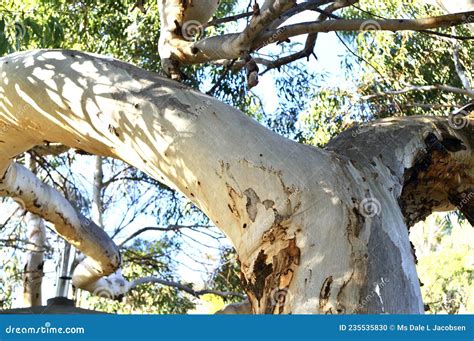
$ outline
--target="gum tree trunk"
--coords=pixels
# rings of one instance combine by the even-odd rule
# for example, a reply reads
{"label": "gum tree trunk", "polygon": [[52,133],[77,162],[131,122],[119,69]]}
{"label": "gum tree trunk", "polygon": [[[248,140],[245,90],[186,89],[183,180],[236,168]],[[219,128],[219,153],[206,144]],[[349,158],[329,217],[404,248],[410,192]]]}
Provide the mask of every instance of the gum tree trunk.
{"label": "gum tree trunk", "polygon": [[[46,232],[44,222],[42,218],[33,214],[28,213],[25,218],[27,229],[28,250],[24,268],[23,283],[23,290],[24,306],[27,307],[42,306],[42,281],[44,274],[43,268],[44,264],[44,254],[46,242]],[[25,162],[32,172],[36,173],[36,164],[29,154],[26,154],[25,158]]]}
{"label": "gum tree trunk", "polygon": [[42,281],[44,274],[43,270],[44,260],[45,236],[45,229],[44,222],[42,218],[30,213],[28,213],[26,217],[28,232],[28,240],[30,244],[28,248],[27,258],[25,263],[23,280],[24,300],[24,306],[27,307],[42,306]]}
{"label": "gum tree trunk", "polygon": [[[0,141],[0,173],[4,175],[3,182],[11,181],[13,171],[22,174],[10,161],[15,156],[46,141],[56,142],[102,156],[111,156],[125,161],[186,195],[229,237],[236,249],[242,266],[242,278],[254,313],[423,313],[423,306],[413,253],[408,236],[408,226],[435,210],[449,210],[459,206],[467,216],[472,213],[473,203],[460,204],[468,191],[473,191],[473,118],[462,116],[466,124],[459,129],[453,129],[446,118],[414,118],[384,120],[346,132],[323,150],[293,142],[274,133],[235,109],[182,85],[116,60],[73,51],[47,51],[43,50],[13,55],[0,59]],[[98,250],[100,244],[77,242],[77,230],[62,235],[88,256],[107,257],[109,251]],[[50,207],[42,206],[48,194],[34,209],[44,216],[51,216]],[[109,275],[120,264],[112,261],[100,274]]]}

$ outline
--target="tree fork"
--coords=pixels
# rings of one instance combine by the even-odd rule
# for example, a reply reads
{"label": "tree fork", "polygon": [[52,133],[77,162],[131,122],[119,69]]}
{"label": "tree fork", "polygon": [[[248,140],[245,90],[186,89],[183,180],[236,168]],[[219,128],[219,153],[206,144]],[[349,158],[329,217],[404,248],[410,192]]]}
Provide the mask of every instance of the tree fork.
{"label": "tree fork", "polygon": [[[74,51],[56,50],[39,50],[0,58],[0,127],[0,174],[5,171],[15,156],[45,141],[56,142],[94,154],[121,159],[181,192],[196,204],[230,239],[236,248],[242,267],[242,274],[254,313],[423,313],[423,305],[405,219],[399,204],[406,171],[416,165],[416,155],[427,149],[425,139],[431,132],[441,141],[446,141],[440,132],[443,128],[463,143],[464,149],[448,152],[465,167],[467,174],[472,174],[472,118],[463,129],[456,130],[449,127],[447,118],[414,118],[382,120],[342,134],[324,150],[295,143],[272,132],[232,107],[177,83],[116,60]],[[101,255],[100,248],[89,250],[89,254]],[[82,243],[79,248],[88,249],[90,245]]]}

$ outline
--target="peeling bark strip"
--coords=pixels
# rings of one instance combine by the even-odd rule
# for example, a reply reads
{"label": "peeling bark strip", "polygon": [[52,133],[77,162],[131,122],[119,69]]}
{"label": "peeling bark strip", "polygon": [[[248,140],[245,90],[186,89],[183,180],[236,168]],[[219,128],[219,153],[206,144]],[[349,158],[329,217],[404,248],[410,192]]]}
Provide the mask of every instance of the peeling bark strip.
{"label": "peeling bark strip", "polygon": [[248,280],[244,275],[242,279],[255,313],[276,314],[282,314],[285,308],[286,299],[289,294],[288,290],[293,279],[296,270],[300,262],[300,251],[296,244],[296,239],[290,239],[286,248],[280,250],[277,254],[273,256],[270,263],[267,263],[267,255],[262,249],[259,254],[253,265],[252,274],[253,279]]}

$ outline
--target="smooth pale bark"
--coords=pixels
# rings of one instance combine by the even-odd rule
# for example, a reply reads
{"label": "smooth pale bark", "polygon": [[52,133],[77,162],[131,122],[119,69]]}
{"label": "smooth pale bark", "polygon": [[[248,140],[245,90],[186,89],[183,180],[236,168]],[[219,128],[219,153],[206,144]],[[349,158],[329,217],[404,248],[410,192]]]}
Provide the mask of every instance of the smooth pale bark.
{"label": "smooth pale bark", "polygon": [[[234,108],[184,86],[116,60],[73,51],[36,51],[0,58],[0,121],[5,128],[0,133],[0,174],[8,167],[11,158],[45,141],[57,142],[95,154],[119,158],[178,190],[192,200],[230,239],[236,248],[242,265],[242,276],[254,313],[422,313],[423,305],[405,219],[412,223],[432,209],[451,209],[455,206],[441,195],[436,205],[424,201],[428,189],[409,182],[408,192],[402,192],[407,171],[417,167],[420,155],[435,153],[432,135],[442,144],[456,144],[430,160],[448,161],[454,166],[465,169],[469,174],[457,174],[453,177],[462,188],[443,186],[438,192],[449,191],[446,197],[455,198],[472,186],[472,118],[466,118],[467,125],[461,129],[451,129],[446,118],[418,118],[386,120],[342,135],[326,151],[298,144],[273,133]],[[102,254],[101,245],[77,243],[77,247],[97,256]],[[423,205],[423,214],[415,212],[417,205]],[[398,139],[395,133],[401,130],[407,133]],[[439,174],[448,171],[440,167]]]}
{"label": "smooth pale bark", "polygon": [[215,314],[221,315],[225,315],[246,314],[252,314],[252,308],[250,302],[246,299],[245,301],[237,303],[233,303],[226,306],[222,309],[216,312]]}

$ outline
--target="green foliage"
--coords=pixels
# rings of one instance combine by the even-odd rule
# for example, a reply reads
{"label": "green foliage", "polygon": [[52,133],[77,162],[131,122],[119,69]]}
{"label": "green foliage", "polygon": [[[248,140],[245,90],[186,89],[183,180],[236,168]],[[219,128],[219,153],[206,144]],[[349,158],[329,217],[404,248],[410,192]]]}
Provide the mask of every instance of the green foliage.
{"label": "green foliage", "polygon": [[12,308],[15,298],[13,295],[15,290],[19,287],[20,283],[21,275],[21,268],[20,261],[18,256],[14,254],[12,255],[10,251],[2,245],[1,246],[2,242],[0,245],[0,259],[7,260],[0,263],[0,272],[2,275],[2,279],[0,282],[0,310]]}
{"label": "green foliage", "polygon": [[[167,314],[184,314],[195,307],[195,305],[188,295],[175,288],[150,283],[138,286],[133,290],[121,301],[112,301],[108,299],[88,296],[84,301],[80,300],[81,307],[111,313]],[[135,279],[146,277],[155,277],[170,281],[177,280],[172,276],[175,270],[173,264],[170,260],[169,250],[173,248],[173,241],[165,239],[153,242],[141,240],[136,240],[134,244],[123,252],[123,262],[124,266],[122,270],[125,277],[131,281]]]}
{"label": "green foliage", "polygon": [[[422,32],[376,32],[372,31],[345,35],[346,39],[355,44],[357,54],[366,61],[361,61],[361,72],[358,84],[358,91],[361,96],[393,90],[399,90],[411,85],[433,85],[442,84],[462,88],[462,84],[455,70],[453,55],[453,40]],[[405,115],[426,114],[428,108],[428,113],[432,115],[446,114],[451,106],[462,105],[470,99],[462,95],[438,91],[414,91],[406,94],[386,97],[377,97],[367,101],[359,110],[364,111],[368,110],[376,117],[386,117],[396,115]],[[389,0],[382,3],[371,0],[362,0],[358,5],[363,11],[353,8],[344,12],[348,18],[372,18],[376,17],[391,18],[418,18],[442,14],[434,8],[418,0]],[[474,42],[465,40],[460,47],[460,60],[466,72],[468,77],[472,77],[471,70],[471,60],[474,53]],[[470,33],[465,27],[460,26],[455,29],[440,29],[436,32],[469,37]],[[437,104],[428,107],[420,104]]]}
{"label": "green foliage", "polygon": [[139,9],[134,8],[135,0],[125,0],[121,1],[111,0],[100,1],[94,0],[87,0],[83,1],[56,1],[57,9],[65,14],[61,18],[61,23],[65,30],[65,42],[68,48],[83,50],[101,54],[108,54],[146,69],[156,71],[160,66],[157,45],[159,34],[159,15],[156,1],[146,2],[146,14],[142,13]]}
{"label": "green foliage", "polygon": [[444,313],[453,314],[474,312],[474,240],[472,233],[472,227],[467,223],[460,225],[456,223],[448,228],[444,228],[443,226],[452,224],[448,220],[443,222],[438,218],[436,222],[427,228],[437,231],[435,237],[436,241],[431,245],[432,250],[419,257],[418,270],[421,280],[425,284],[422,288],[424,300],[429,309],[428,313]]}
{"label": "green foliage", "polygon": [[302,114],[299,121],[304,125],[305,129],[304,138],[305,143],[321,147],[327,144],[332,137],[336,136],[350,126],[350,121],[348,121],[349,113],[348,107],[351,105],[349,99],[350,94],[342,90],[323,89],[317,93],[315,103],[311,111]]}
{"label": "green foliage", "polygon": [[60,47],[64,37],[64,31],[57,14],[49,9],[45,3],[30,0],[21,2],[10,0],[5,0],[0,6],[0,56],[6,54],[22,50],[38,48],[55,48]]}
{"label": "green foliage", "polygon": [[[240,265],[238,261],[237,256],[233,248],[227,248],[222,251],[221,256],[221,263],[217,270],[214,273],[209,284],[212,289],[222,291],[230,291],[245,294],[245,292],[240,279]],[[227,303],[240,302],[242,298],[236,297],[228,297],[223,299]]]}
{"label": "green foliage", "polygon": [[[453,40],[422,32],[396,32],[368,31],[343,33],[339,34],[340,39],[350,50],[341,68],[346,73],[345,85],[322,89],[314,95],[312,110],[301,118],[305,131],[305,141],[318,145],[324,145],[330,139],[355,122],[363,122],[384,117],[418,115],[445,115],[467,103],[471,99],[463,95],[438,90],[424,91],[412,91],[396,95],[381,95],[389,91],[401,90],[411,86],[440,85],[447,85],[459,88],[463,87],[455,68],[453,54],[454,45]],[[370,20],[381,18],[417,18],[440,14],[435,8],[427,5],[422,0],[390,0],[386,1],[362,0],[355,7],[351,7],[342,12],[345,18],[363,18]],[[459,51],[460,62],[468,78],[472,79],[472,57],[474,53],[474,41],[462,41]],[[463,26],[455,29],[440,29],[436,32],[469,37],[470,32]]]}

